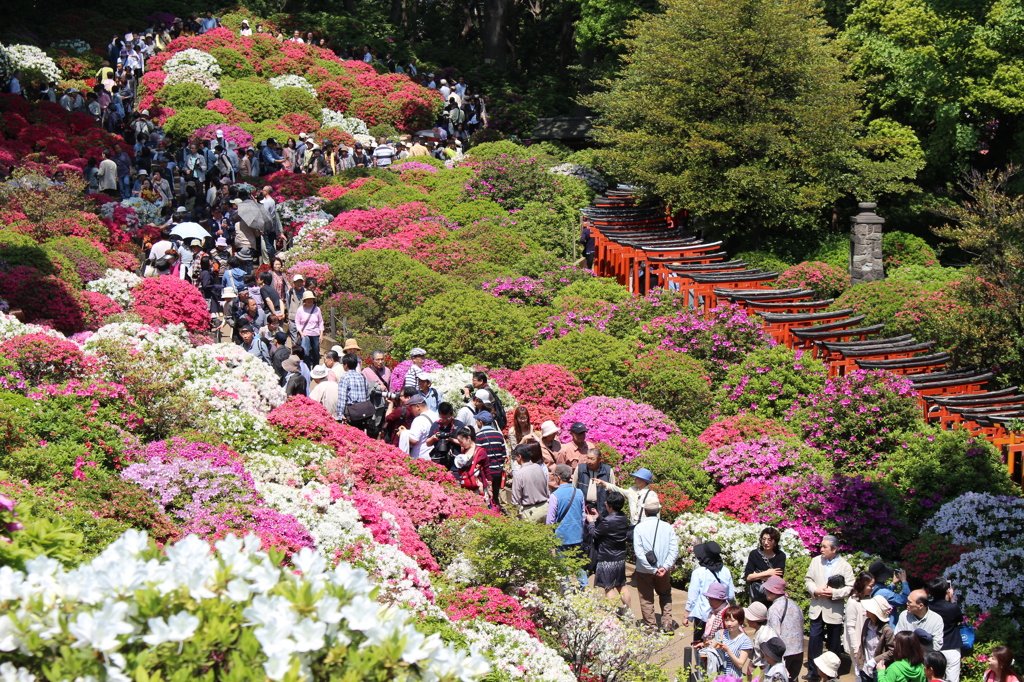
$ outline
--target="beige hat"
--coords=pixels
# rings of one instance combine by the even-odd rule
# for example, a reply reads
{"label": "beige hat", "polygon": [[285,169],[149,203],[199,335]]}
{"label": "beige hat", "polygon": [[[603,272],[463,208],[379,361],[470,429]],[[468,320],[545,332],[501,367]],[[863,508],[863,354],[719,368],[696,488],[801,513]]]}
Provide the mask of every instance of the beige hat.
{"label": "beige hat", "polygon": [[876,595],[868,599],[862,600],[862,605],[866,611],[874,615],[883,621],[887,619],[892,608],[885,596]]}
{"label": "beige hat", "polygon": [[343,348],[343,352],[347,353],[350,349],[352,350],[361,352],[362,350],[355,338],[350,338],[345,340],[345,344]]}
{"label": "beige hat", "polygon": [[237,296],[235,289],[231,287],[227,287],[222,290],[221,298],[224,299],[236,298]]}
{"label": "beige hat", "polygon": [[767,607],[763,602],[754,601],[749,607],[745,607],[744,610],[745,617],[747,621],[763,622],[767,621],[768,613]]}
{"label": "beige hat", "polygon": [[294,276],[293,274],[292,280],[293,282],[300,281],[305,281],[305,279],[303,275],[299,274],[295,274]]}
{"label": "beige hat", "polygon": [[541,425],[541,436],[546,437],[558,433],[560,429],[558,428],[552,420],[546,420]]}
{"label": "beige hat", "polygon": [[821,655],[814,659],[814,664],[823,679],[833,679],[838,677],[838,673],[841,662],[837,654],[830,651],[826,651]]}
{"label": "beige hat", "polygon": [[327,377],[328,373],[326,366],[322,365],[317,365],[311,370],[310,374],[311,378],[316,379],[323,379]]}
{"label": "beige hat", "polygon": [[315,294],[311,291],[307,290],[308,291],[305,291],[302,297],[302,301],[310,300],[314,300],[316,298]]}
{"label": "beige hat", "polygon": [[648,511],[659,512],[662,507],[659,501],[655,499],[651,499],[646,501],[643,505],[643,510]]}

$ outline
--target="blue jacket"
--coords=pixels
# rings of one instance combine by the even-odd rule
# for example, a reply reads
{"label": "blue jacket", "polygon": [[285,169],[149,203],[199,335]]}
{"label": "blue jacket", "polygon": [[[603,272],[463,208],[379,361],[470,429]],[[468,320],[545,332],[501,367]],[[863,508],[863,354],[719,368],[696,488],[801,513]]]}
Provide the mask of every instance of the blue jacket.
{"label": "blue jacket", "polygon": [[891,589],[891,585],[882,585],[876,584],[872,590],[872,596],[879,595],[883,596],[889,602],[892,609],[889,616],[890,625],[895,628],[898,617],[902,610],[898,607],[904,607],[907,603],[910,592],[909,583],[903,582],[901,592],[898,593]]}
{"label": "blue jacket", "polygon": [[[577,490],[569,483],[563,483],[549,496],[547,523],[550,525],[558,523],[555,532],[562,541],[562,545],[576,545],[582,542],[583,534],[584,504],[585,492]],[[563,518],[559,523],[558,517]]]}
{"label": "blue jacket", "polygon": [[223,287],[230,287],[235,289],[236,293],[246,287],[242,278],[246,275],[245,271],[239,268],[234,268],[224,272],[222,279]]}

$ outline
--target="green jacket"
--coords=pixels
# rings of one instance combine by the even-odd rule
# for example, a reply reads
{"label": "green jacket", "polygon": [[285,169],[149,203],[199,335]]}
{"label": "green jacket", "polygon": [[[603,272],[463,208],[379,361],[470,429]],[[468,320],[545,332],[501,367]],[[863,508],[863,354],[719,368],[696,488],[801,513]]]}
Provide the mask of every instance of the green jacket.
{"label": "green jacket", "polygon": [[895,662],[879,674],[878,682],[925,682],[926,679],[923,665],[912,665],[905,660]]}

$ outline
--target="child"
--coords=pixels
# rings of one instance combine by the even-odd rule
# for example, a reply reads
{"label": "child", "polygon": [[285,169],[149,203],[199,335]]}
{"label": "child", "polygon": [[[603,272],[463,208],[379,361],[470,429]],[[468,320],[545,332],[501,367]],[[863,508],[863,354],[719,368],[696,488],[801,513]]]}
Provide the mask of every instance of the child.
{"label": "child", "polygon": [[820,674],[822,682],[835,682],[839,676],[838,672],[841,662],[838,655],[830,651],[827,651],[814,659],[814,663]]}
{"label": "child", "polygon": [[781,638],[773,637],[760,645],[760,651],[766,661],[768,666],[767,670],[762,678],[763,682],[789,682],[789,676],[784,661],[786,646],[785,642]]}
{"label": "child", "polygon": [[[725,665],[721,671],[726,674],[739,677],[747,665],[753,645],[750,639],[741,629],[745,619],[743,608],[736,606],[729,606],[724,610],[723,617],[724,629],[718,632],[709,646],[725,654],[723,661]],[[712,660],[709,656],[709,664]]]}
{"label": "child", "polygon": [[940,652],[932,651],[925,654],[924,662],[926,678],[926,682],[944,682],[945,678],[947,663],[945,656]]}

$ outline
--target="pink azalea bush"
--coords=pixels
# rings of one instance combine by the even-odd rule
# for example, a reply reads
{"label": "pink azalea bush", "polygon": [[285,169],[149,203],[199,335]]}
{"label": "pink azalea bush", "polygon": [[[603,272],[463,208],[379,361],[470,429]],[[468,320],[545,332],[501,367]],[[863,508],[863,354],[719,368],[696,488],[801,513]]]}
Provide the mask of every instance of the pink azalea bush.
{"label": "pink azalea bush", "polygon": [[702,465],[703,469],[712,475],[721,486],[729,486],[744,482],[759,483],[770,483],[781,476],[793,476],[815,473],[818,468],[824,465],[824,457],[795,440],[783,440],[767,436],[722,446],[712,451]]}
{"label": "pink azalea bush", "polygon": [[657,318],[643,326],[638,338],[640,352],[651,351],[659,348],[687,353],[706,364],[716,382],[723,377],[728,367],[739,362],[753,350],[775,345],[770,336],[764,332],[759,318],[749,316],[743,307],[728,303],[723,303],[711,311],[708,317],[692,312],[682,312],[669,316]]}
{"label": "pink azalea bush", "polygon": [[727,417],[712,423],[697,439],[712,449],[762,436],[771,436],[779,438],[796,437],[795,433],[789,430],[783,423],[774,421],[757,415],[745,414]]}
{"label": "pink azalea bush", "polygon": [[144,280],[132,290],[133,309],[146,324],[182,324],[190,331],[197,332],[209,330],[211,318],[207,304],[196,287],[174,276],[165,275]]}
{"label": "pink azalea bush", "polygon": [[880,482],[859,476],[847,476],[837,475],[830,478],[811,475],[799,478],[784,478],[775,482],[764,495],[761,505],[755,516],[755,521],[794,530],[809,551],[815,551],[823,535],[833,534],[839,537],[841,551],[867,547],[886,555],[896,555],[908,538],[908,528]]}
{"label": "pink azalea bush", "polygon": [[856,370],[846,375],[827,379],[821,391],[806,398],[806,407],[792,412],[794,422],[802,428],[802,434],[808,444],[826,452],[837,468],[844,467],[857,471],[870,470],[881,454],[893,451],[902,442],[901,431],[914,428],[921,424],[921,415],[915,392],[909,379],[883,370],[874,371]]}
{"label": "pink azalea bush", "polygon": [[769,490],[770,486],[762,483],[747,482],[728,486],[712,497],[705,510],[707,512],[722,513],[744,523],[753,523],[765,493]]}
{"label": "pink azalea bush", "polygon": [[559,437],[564,443],[571,440],[569,428],[574,422],[580,422],[588,427],[588,440],[609,444],[620,453],[624,462],[628,462],[652,446],[678,433],[678,428],[666,415],[651,406],[626,399],[601,396],[592,396],[579,401],[566,410],[558,424],[561,430]]}
{"label": "pink azalea bush", "polygon": [[90,362],[76,343],[42,333],[33,333],[12,338],[0,344],[0,355],[15,364],[22,378],[30,385],[35,386],[44,382],[59,383],[75,378],[81,378],[89,372]]}
{"label": "pink azalea bush", "polygon": [[83,291],[79,293],[79,297],[83,304],[83,323],[86,330],[95,331],[105,324],[108,318],[112,315],[123,313],[123,308],[111,298],[103,294],[89,291]]}
{"label": "pink azalea bush", "polygon": [[790,268],[781,273],[775,284],[775,288],[781,289],[794,288],[812,289],[822,298],[834,298],[850,287],[850,276],[845,270],[830,264],[818,261],[802,262]]}
{"label": "pink azalea bush", "polygon": [[365,210],[353,210],[340,213],[331,223],[331,227],[337,230],[344,230],[357,233],[367,239],[379,237],[396,232],[410,222],[428,215],[429,209],[425,203],[415,202],[409,204],[405,204],[397,208],[380,208]]}
{"label": "pink azalea bush", "polygon": [[546,306],[550,304],[554,293],[541,281],[528,277],[500,277],[494,280],[483,283],[482,289],[493,296],[506,299],[513,303],[531,306]]}
{"label": "pink azalea bush", "polygon": [[198,143],[215,140],[218,129],[223,132],[223,136],[226,141],[235,143],[236,149],[243,150],[249,147],[253,146],[253,136],[243,129],[235,125],[221,124],[212,124],[197,129],[189,138],[190,143]]}
{"label": "pink azalea bush", "polygon": [[562,366],[550,364],[538,364],[525,366],[519,370],[509,372],[500,379],[495,376],[501,387],[510,392],[522,404],[544,406],[564,410],[583,398],[585,389],[577,376]]}
{"label": "pink azalea bush", "polygon": [[507,595],[497,588],[486,586],[478,586],[455,591],[443,596],[440,601],[445,611],[451,619],[456,621],[481,619],[493,623],[506,625],[526,632],[532,636],[536,636],[536,625],[531,618],[530,611],[523,607],[515,597]]}
{"label": "pink azalea bush", "polygon": [[330,265],[317,262],[313,260],[302,260],[296,262],[289,267],[287,271],[289,282],[295,274],[301,275],[308,281],[311,277],[315,278],[317,282],[321,284],[325,282],[330,278],[331,272]]}
{"label": "pink azalea bush", "polygon": [[[390,386],[390,390],[396,392],[401,391],[404,385],[405,376],[413,365],[412,359],[408,359],[401,362],[396,366],[392,370]],[[423,370],[428,372],[444,368],[444,365],[428,358],[423,365]]]}

